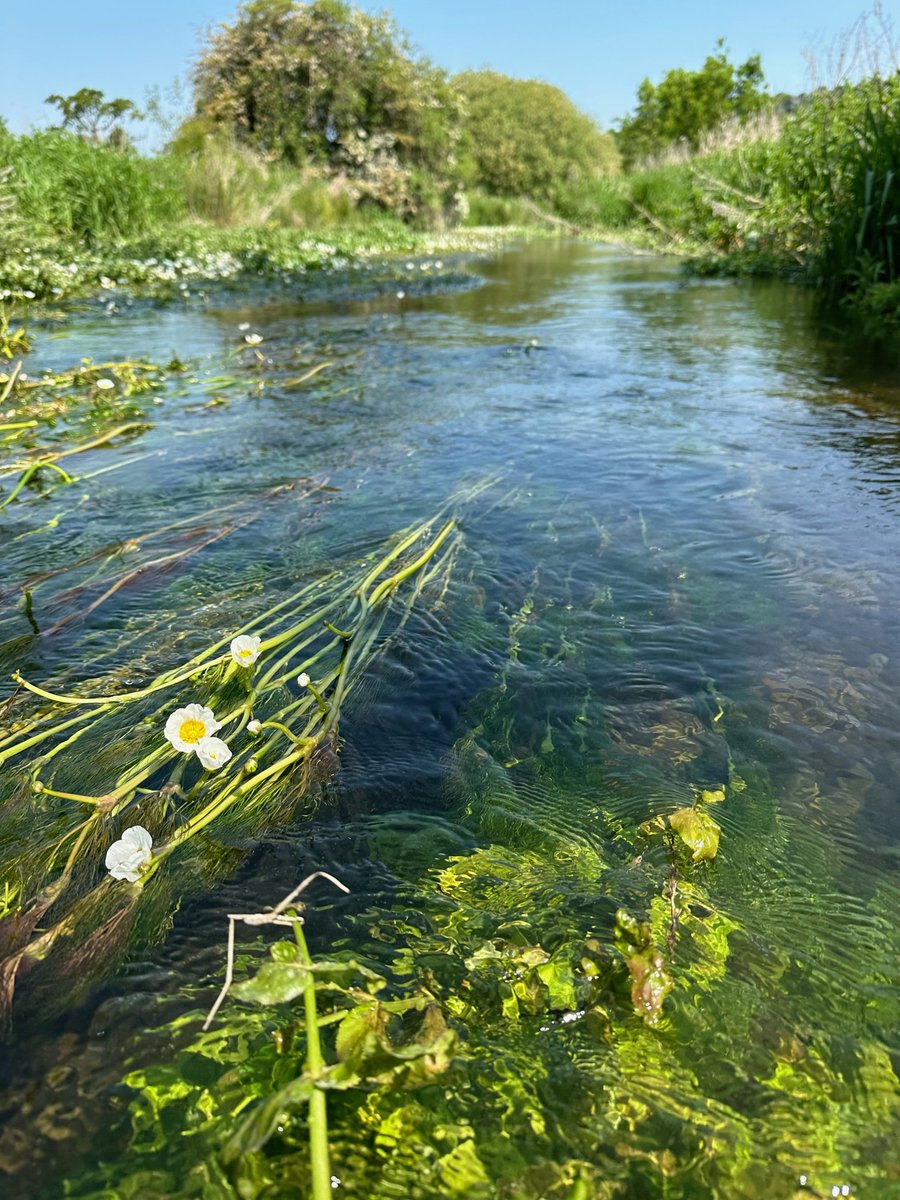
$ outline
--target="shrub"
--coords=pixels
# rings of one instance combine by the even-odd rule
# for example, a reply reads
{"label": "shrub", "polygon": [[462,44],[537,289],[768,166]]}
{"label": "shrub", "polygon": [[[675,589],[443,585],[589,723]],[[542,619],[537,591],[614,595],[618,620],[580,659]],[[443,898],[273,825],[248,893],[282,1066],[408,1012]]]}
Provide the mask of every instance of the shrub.
{"label": "shrub", "polygon": [[437,213],[452,200],[457,184],[454,154],[459,128],[456,98],[443,72],[414,53],[388,16],[372,16],[339,0],[298,3],[293,0],[255,0],[243,4],[232,22],[219,25],[208,41],[194,70],[197,118],[267,158],[298,166],[312,164],[354,180],[361,196],[403,215],[418,216],[427,211]]}
{"label": "shrub", "polygon": [[802,262],[808,274],[837,293],[877,282],[890,282],[900,277],[900,71],[888,78],[874,77],[857,84],[819,92],[787,122],[777,156],[771,166],[771,181],[766,200],[765,218],[770,235],[777,239],[787,253]]}
{"label": "shrub", "polygon": [[670,145],[685,142],[693,151],[698,148],[703,135],[731,117],[744,121],[771,103],[764,89],[764,79],[760,57],[752,56],[739,66],[731,64],[721,39],[717,45],[718,53],[708,56],[702,68],[696,71],[681,69],[670,70],[659,84],[653,84],[649,78],[645,79],[638,90],[638,106],[635,114],[621,122],[617,143],[627,165],[631,165],[661,153]]}
{"label": "shrub", "polygon": [[524,196],[554,206],[566,191],[603,175],[618,171],[618,155],[611,135],[602,133],[590,118],[579,111],[561,90],[543,82],[514,79],[489,70],[462,73],[453,80],[465,103],[464,172],[472,186],[500,196]]}

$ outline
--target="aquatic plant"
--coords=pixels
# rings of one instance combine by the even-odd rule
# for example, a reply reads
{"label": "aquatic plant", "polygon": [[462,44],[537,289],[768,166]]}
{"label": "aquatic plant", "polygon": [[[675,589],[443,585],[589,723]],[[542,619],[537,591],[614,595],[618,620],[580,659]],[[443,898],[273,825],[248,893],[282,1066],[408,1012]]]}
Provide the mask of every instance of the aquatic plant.
{"label": "aquatic plant", "polygon": [[193,224],[162,228],[144,237],[87,248],[79,244],[49,242],[37,231],[27,245],[12,250],[0,260],[0,300],[25,297],[26,291],[42,300],[100,294],[108,303],[131,291],[156,296],[186,298],[205,285],[236,285],[250,277],[288,283],[313,271],[342,271],[358,266],[369,271],[389,269],[402,274],[402,265],[391,261],[397,255],[437,256],[451,251],[482,254],[527,233],[515,227],[499,230],[458,229],[442,233],[420,233],[386,215],[369,215],[363,220],[316,232],[292,228],[247,227],[223,229]]}
{"label": "aquatic plant", "polygon": [[[394,625],[401,624],[430,583],[440,589],[457,551],[460,537],[451,518],[438,527],[433,519],[403,532],[388,551],[354,573],[340,569],[309,582],[245,625],[141,686],[122,691],[55,691],[15,673],[16,691],[3,707],[5,728],[0,734],[0,765],[20,765],[11,804],[3,872],[19,898],[0,927],[4,985],[1,1000],[8,1017],[17,976],[61,950],[63,971],[78,961],[103,961],[123,945],[145,888],[165,909],[172,884],[153,880],[168,873],[169,861],[182,862],[195,839],[224,823],[248,829],[261,827],[302,800],[316,779],[328,775],[339,751],[338,726],[342,706],[382,641],[391,598],[407,580],[412,585]],[[126,845],[112,856],[120,867],[126,847],[142,852],[127,859],[138,886],[125,888],[98,874],[111,835],[120,830]],[[256,651],[238,664],[231,647],[235,645]],[[135,829],[150,830],[152,853],[142,839],[135,844]],[[33,837],[35,818],[49,831],[43,839]],[[173,710],[173,699],[191,701]]]}
{"label": "aquatic plant", "polygon": [[[0,375],[0,404],[8,405],[0,432],[0,478],[16,477],[11,489],[0,499],[0,511],[6,508],[47,470],[66,485],[76,478],[60,465],[61,460],[105,446],[122,438],[131,438],[149,426],[141,419],[145,413],[144,402],[159,394],[167,385],[171,376],[185,369],[183,364],[172,362],[165,367],[151,363],[126,361],[95,363],[87,359],[69,370],[46,372],[33,379],[23,371],[20,358],[9,373]],[[11,456],[2,458],[2,447],[10,447]],[[89,471],[81,479],[93,476]]]}
{"label": "aquatic plant", "polygon": [[0,357],[9,360],[28,353],[33,346],[24,326],[13,327],[11,311],[4,305],[0,303]]}

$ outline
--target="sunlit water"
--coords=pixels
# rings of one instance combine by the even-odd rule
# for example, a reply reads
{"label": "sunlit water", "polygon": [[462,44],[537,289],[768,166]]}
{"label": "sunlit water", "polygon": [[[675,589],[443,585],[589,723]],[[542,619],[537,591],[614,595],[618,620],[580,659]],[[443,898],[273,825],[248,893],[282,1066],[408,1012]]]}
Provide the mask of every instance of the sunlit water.
{"label": "sunlit water", "polygon": [[[481,266],[479,287],[460,274],[443,290],[377,288],[349,279],[308,297],[263,291],[77,318],[35,354],[38,366],[134,356],[199,360],[208,374],[240,369],[241,388],[166,396],[139,440],[92,455],[93,469],[133,457],[130,466],[10,507],[1,522],[0,662],[31,677],[79,678],[87,658],[124,681],[181,659],[327,562],[370,552],[404,524],[431,515],[462,481],[496,474],[496,488],[461,513],[465,550],[443,608],[417,615],[373,667],[342,721],[343,759],[316,812],[249,845],[231,877],[182,906],[170,934],[60,1014],[26,1013],[5,1056],[0,1168],[11,1173],[11,1197],[100,1196],[94,1163],[109,1163],[108,1180],[159,1171],[126,1195],[218,1196],[182,1179],[172,1149],[129,1148],[127,1069],[173,1056],[172,1036],[146,1032],[212,1001],[221,972],[226,913],[272,905],[312,868],[325,866],[352,888],[310,925],[314,951],[337,945],[383,961],[403,922],[441,935],[448,863],[472,857],[484,942],[514,922],[543,947],[609,933],[616,906],[645,916],[667,876],[663,850],[633,860],[640,823],[690,802],[693,789],[726,786],[720,855],[697,876],[727,935],[728,955],[715,970],[686,935],[670,961],[676,987],[654,1029],[623,1008],[613,1046],[578,1019],[524,1018],[505,1032],[469,1030],[468,1052],[486,1068],[466,1094],[471,1122],[497,1126],[481,1155],[486,1179],[454,1193],[451,1180],[393,1164],[337,1120],[334,1167],[345,1195],[791,1197],[804,1179],[821,1195],[900,1196],[897,951],[900,743],[900,385],[896,365],[854,349],[816,319],[808,294],[786,286],[684,281],[675,265],[589,245],[537,243]],[[21,583],[115,544],[236,502],[254,521],[161,572],[151,571],[51,637],[32,638],[20,604]],[[44,628],[91,603],[89,562],[34,585],[35,617]],[[538,1121],[492,1112],[490,1074],[539,1063]],[[243,321],[264,335],[260,368],[239,348]],[[332,364],[300,388],[279,385],[320,361]],[[149,541],[144,559],[180,548],[165,537]]]}

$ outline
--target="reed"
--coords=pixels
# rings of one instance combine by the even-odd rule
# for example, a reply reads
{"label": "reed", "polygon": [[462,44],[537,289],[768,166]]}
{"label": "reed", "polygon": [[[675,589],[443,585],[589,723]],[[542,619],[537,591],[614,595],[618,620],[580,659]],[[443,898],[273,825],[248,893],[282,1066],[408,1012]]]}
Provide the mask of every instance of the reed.
{"label": "reed", "polygon": [[4,188],[24,228],[41,239],[62,238],[97,245],[107,239],[137,237],[185,216],[185,206],[177,175],[177,166],[169,157],[145,158],[135,153],[87,143],[72,134],[55,131],[44,131],[16,138],[6,137],[1,148],[5,167],[9,174]]}

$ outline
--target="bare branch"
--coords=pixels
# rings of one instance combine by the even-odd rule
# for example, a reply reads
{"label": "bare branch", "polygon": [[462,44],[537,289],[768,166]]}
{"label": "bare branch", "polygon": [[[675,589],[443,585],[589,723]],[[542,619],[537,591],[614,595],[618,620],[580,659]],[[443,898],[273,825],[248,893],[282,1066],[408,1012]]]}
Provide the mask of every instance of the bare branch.
{"label": "bare branch", "polygon": [[303,917],[298,915],[287,916],[283,915],[309,885],[318,878],[326,879],[342,892],[349,895],[350,889],[328,872],[316,871],[308,876],[273,908],[262,912],[246,914],[229,914],[226,966],[225,978],[221,989],[203,1024],[203,1031],[208,1030],[227,995],[233,981],[234,950],[235,942],[235,925],[238,921],[251,926],[274,925],[289,926],[297,922],[303,923]]}

